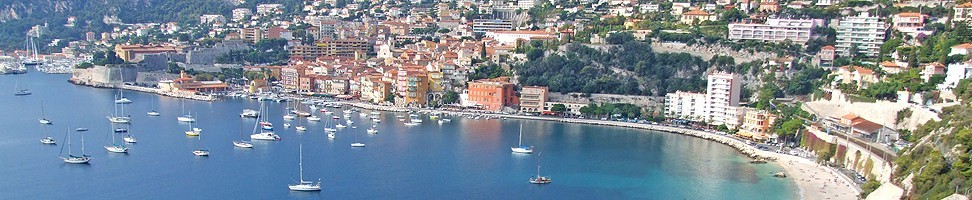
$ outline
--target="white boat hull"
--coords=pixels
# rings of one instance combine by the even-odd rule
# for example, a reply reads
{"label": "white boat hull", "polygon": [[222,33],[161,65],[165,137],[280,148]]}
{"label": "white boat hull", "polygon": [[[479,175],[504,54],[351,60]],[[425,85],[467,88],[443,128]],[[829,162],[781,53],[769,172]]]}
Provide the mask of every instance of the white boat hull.
{"label": "white boat hull", "polygon": [[243,141],[234,141],[233,143],[235,147],[246,148],[253,148],[253,144],[249,142]]}
{"label": "white boat hull", "polygon": [[197,156],[209,156],[209,154],[210,154],[208,150],[195,150],[197,151],[193,151],[193,154]]}
{"label": "white boat hull", "polygon": [[160,116],[160,113],[156,112],[152,111],[154,112],[147,112],[147,115],[152,116]]}
{"label": "white boat hull", "polygon": [[73,157],[62,158],[65,163],[74,164],[85,164],[90,162],[91,158],[86,156],[80,157],[75,157],[71,156]]}
{"label": "white boat hull", "polygon": [[365,144],[363,143],[353,143],[352,142],[351,147],[365,147]]}
{"label": "white boat hull", "polygon": [[306,127],[302,126],[297,126],[295,129],[298,131],[306,131],[307,129]]}
{"label": "white boat hull", "polygon": [[124,137],[123,140],[127,143],[137,143],[137,139],[133,137],[129,136],[128,137]]}
{"label": "white boat hull", "polygon": [[45,137],[47,138],[43,138],[39,141],[43,144],[56,144],[56,142],[53,138],[49,137]]}
{"label": "white boat hull", "polygon": [[290,190],[295,191],[320,191],[321,189],[319,183],[317,184],[306,184],[290,185],[288,186]]}
{"label": "white boat hull", "polygon": [[128,148],[127,147],[119,146],[107,146],[103,147],[109,152],[116,153],[126,153],[128,152]]}
{"label": "white boat hull", "polygon": [[511,147],[511,151],[514,153],[522,153],[529,154],[533,152],[532,148],[527,148],[515,147]]}
{"label": "white boat hull", "polygon": [[195,122],[195,119],[191,117],[179,117],[176,119],[180,122]]}
{"label": "white boat hull", "polygon": [[321,118],[315,116],[312,116],[307,118],[309,121],[321,121]]}
{"label": "white boat hull", "polygon": [[280,140],[280,137],[277,135],[271,132],[265,132],[263,133],[253,134],[249,137],[254,140],[269,140],[273,141]]}

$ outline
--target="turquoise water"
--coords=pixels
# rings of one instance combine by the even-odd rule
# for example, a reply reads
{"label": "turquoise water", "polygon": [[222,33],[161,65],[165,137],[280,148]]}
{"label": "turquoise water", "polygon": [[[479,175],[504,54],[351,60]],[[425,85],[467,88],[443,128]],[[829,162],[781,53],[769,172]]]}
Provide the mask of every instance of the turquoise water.
{"label": "turquoise water", "polygon": [[[772,173],[782,170],[778,165],[751,165],[745,157],[725,145],[687,136],[634,129],[540,121],[508,120],[480,120],[453,118],[453,122],[439,125],[429,120],[417,127],[406,127],[393,116],[397,113],[383,113],[383,122],[378,125],[379,135],[369,135],[365,132],[372,122],[355,114],[351,116],[358,128],[338,131],[336,140],[330,140],[322,133],[323,123],[302,121],[311,130],[305,133],[282,128],[284,104],[269,103],[272,120],[283,140],[272,142],[255,141],[255,149],[235,149],[230,141],[240,139],[240,111],[245,108],[259,108],[259,102],[246,99],[232,99],[216,102],[183,101],[197,118],[195,126],[203,129],[202,143],[182,133],[189,127],[175,119],[181,112],[183,100],[131,92],[124,93],[133,102],[125,108],[133,118],[132,132],[140,141],[132,146],[129,154],[109,154],[102,147],[109,142],[109,123],[104,117],[112,111],[114,90],[75,86],[66,82],[68,75],[31,74],[0,76],[0,142],[0,199],[61,199],[81,197],[87,199],[131,198],[146,199],[230,199],[279,199],[284,198],[337,199],[798,199],[796,186],[791,180],[773,178]],[[90,165],[66,165],[57,157],[61,146],[44,146],[37,141],[44,135],[44,129],[38,122],[42,100],[48,117],[55,123],[46,130],[63,145],[66,130],[82,126],[90,129],[85,135],[87,154],[94,156]],[[537,155],[515,155],[508,148],[515,144],[521,123],[524,143],[535,147],[541,153],[542,173],[555,181],[548,185],[531,185],[527,179],[536,173]],[[303,143],[305,179],[323,179],[322,192],[291,192],[285,187],[297,178],[298,147]],[[23,97],[13,97],[14,82],[18,80],[35,94]],[[211,157],[195,157],[191,153],[198,144],[211,149]],[[253,128],[253,119],[244,119],[243,131],[247,136]],[[150,117],[144,114],[153,107],[163,114],[159,117]],[[356,138],[368,147],[353,149],[349,146]],[[75,136],[75,149],[79,142]]]}

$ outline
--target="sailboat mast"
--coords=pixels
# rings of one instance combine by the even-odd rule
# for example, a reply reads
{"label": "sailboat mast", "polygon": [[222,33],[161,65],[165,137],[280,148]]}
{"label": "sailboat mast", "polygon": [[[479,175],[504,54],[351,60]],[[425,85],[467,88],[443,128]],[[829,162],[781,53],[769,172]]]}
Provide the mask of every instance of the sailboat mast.
{"label": "sailboat mast", "polygon": [[83,134],[79,133],[80,136],[81,134],[81,146],[82,144],[81,149],[82,153],[81,153],[83,157],[85,155],[84,144],[84,139]]}
{"label": "sailboat mast", "polygon": [[541,177],[540,172],[540,166],[541,168],[540,161],[540,154],[542,153],[538,153],[538,160],[537,175],[538,180]]}
{"label": "sailboat mast", "polygon": [[302,143],[299,147],[299,175],[301,183],[303,183],[302,172]]}
{"label": "sailboat mast", "polygon": [[519,135],[519,137],[518,146],[522,146],[522,124],[520,124]]}
{"label": "sailboat mast", "polygon": [[[69,156],[72,155],[73,155],[72,148],[71,138],[71,134],[69,132],[67,135],[67,146],[69,150]],[[82,147],[83,149],[83,144]]]}

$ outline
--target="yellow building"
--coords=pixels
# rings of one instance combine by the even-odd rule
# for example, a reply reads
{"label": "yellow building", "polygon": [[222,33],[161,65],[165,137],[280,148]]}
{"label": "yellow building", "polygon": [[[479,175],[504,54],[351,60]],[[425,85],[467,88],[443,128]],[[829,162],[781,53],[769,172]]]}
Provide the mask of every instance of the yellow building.
{"label": "yellow building", "polygon": [[745,116],[742,124],[737,134],[744,137],[760,140],[758,139],[767,139],[772,134],[771,129],[773,124],[777,118],[777,116],[764,110],[758,110],[750,108],[745,108]]}
{"label": "yellow building", "polygon": [[137,56],[139,55],[159,53],[181,53],[184,47],[173,46],[151,45],[116,45],[114,50],[117,56],[127,62],[137,62],[142,60]]}

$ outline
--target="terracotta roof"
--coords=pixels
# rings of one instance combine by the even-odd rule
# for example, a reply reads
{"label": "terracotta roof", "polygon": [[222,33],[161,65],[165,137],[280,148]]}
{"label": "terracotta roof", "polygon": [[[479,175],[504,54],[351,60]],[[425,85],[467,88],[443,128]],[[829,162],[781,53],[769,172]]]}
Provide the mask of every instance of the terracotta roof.
{"label": "terracotta roof", "polygon": [[962,43],[964,44],[960,44],[952,47],[953,48],[970,49],[972,49],[972,43]]}
{"label": "terracotta roof", "polygon": [[693,9],[688,12],[683,13],[683,15],[699,15],[706,16],[710,15],[709,13],[698,9]]}
{"label": "terracotta roof", "polygon": [[972,8],[972,2],[969,2],[962,4],[954,6],[957,8]]}
{"label": "terracotta roof", "polygon": [[859,129],[865,132],[866,133],[872,133],[877,131],[883,127],[882,125],[866,120],[862,120],[858,123],[853,125],[854,129]]}
{"label": "terracotta roof", "polygon": [[880,63],[880,65],[883,67],[900,67],[899,65],[893,62],[889,61],[885,61]]}
{"label": "terracotta roof", "polygon": [[925,14],[910,12],[904,12],[906,13],[901,13],[897,14],[897,16],[902,17],[920,17],[924,15]]}
{"label": "terracotta roof", "polygon": [[836,48],[834,46],[828,45],[821,48],[823,50],[835,50]]}
{"label": "terracotta roof", "polygon": [[859,116],[853,113],[851,113],[841,116],[842,119],[855,120],[853,119],[859,118]]}
{"label": "terracotta roof", "polygon": [[850,65],[842,67],[843,68],[846,70],[850,70],[847,68],[852,67],[853,67],[856,72],[857,70],[860,74],[864,74],[869,75],[874,74],[873,70],[866,68],[861,67],[859,66],[855,66]]}

